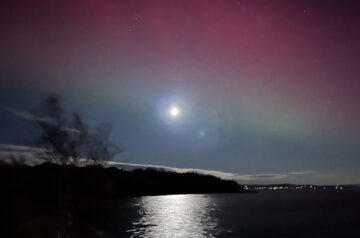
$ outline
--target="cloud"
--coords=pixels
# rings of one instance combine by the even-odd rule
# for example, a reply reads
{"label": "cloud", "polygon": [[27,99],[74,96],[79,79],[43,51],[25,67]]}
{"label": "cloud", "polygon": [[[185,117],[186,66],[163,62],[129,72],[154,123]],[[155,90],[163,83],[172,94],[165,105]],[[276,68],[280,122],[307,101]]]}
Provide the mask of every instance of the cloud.
{"label": "cloud", "polygon": [[7,144],[0,144],[0,151],[5,152],[5,151],[12,152],[19,152],[28,151],[32,148],[34,147],[24,146],[15,145]]}
{"label": "cloud", "polygon": [[19,145],[5,144],[0,144],[0,152],[6,152],[23,153],[30,153],[29,155],[32,153],[40,152],[44,152],[45,150],[44,148],[28,146]]}
{"label": "cloud", "polygon": [[[54,120],[50,118],[37,116],[29,112],[17,109],[18,108],[15,108],[0,106],[0,109],[2,109],[12,114],[21,119],[29,121],[38,122],[42,122],[50,124],[54,124]],[[80,133],[80,131],[74,128],[64,127],[62,130],[75,133]]]}
{"label": "cloud", "polygon": [[296,172],[291,172],[288,174],[293,175],[303,175],[311,173],[311,171],[298,171]]}
{"label": "cloud", "polygon": [[21,110],[15,108],[0,106],[0,108],[24,120],[40,122],[45,122],[50,124],[54,122],[49,118],[42,117],[36,116],[34,114]]}
{"label": "cloud", "polygon": [[44,153],[45,149],[37,147],[24,146],[20,145],[2,144],[0,144],[0,159],[4,162],[11,162],[13,157],[14,158],[21,159],[25,164],[30,165],[34,165],[39,164],[43,161],[38,158],[39,153]]}
{"label": "cloud", "polygon": [[272,180],[283,179],[289,177],[289,175],[287,174],[273,173],[269,173],[267,174],[255,174],[239,175],[235,176],[234,180]]}
{"label": "cloud", "polygon": [[[292,176],[296,176],[303,175],[311,173],[311,171],[298,171],[287,173],[274,173],[252,174],[247,174],[229,173],[220,171],[190,168],[182,168],[163,166],[142,164],[126,163],[116,162],[112,161],[107,163],[108,168],[109,166],[115,167],[127,170],[143,169],[150,168],[155,169],[175,172],[182,173],[195,172],[201,174],[208,175],[212,175],[223,179],[230,180],[234,180],[238,182],[243,183],[249,181],[254,181],[275,180],[279,180],[287,178]],[[20,155],[25,159],[25,163],[31,165],[41,163],[41,161],[33,157],[36,152],[43,152],[45,149],[26,146],[10,145],[0,145],[0,155],[9,154],[16,155]]]}
{"label": "cloud", "polygon": [[189,168],[181,168],[162,166],[151,165],[137,164],[125,163],[113,162],[109,162],[108,165],[129,170],[138,169],[147,169],[145,168],[162,169],[168,171],[172,171],[182,173],[190,172],[194,172],[207,175],[211,175],[225,179],[230,180],[235,180],[239,182],[247,181],[264,180],[278,180],[287,178],[291,176],[295,176],[300,175],[311,173],[311,171],[302,171],[287,173],[275,173],[253,174],[245,174],[229,173],[220,171]]}

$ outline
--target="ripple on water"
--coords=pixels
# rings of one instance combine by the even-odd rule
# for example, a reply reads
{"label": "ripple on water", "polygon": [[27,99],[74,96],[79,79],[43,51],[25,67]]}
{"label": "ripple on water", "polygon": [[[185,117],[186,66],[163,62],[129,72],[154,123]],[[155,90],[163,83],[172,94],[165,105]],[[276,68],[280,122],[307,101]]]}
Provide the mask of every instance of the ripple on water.
{"label": "ripple on water", "polygon": [[138,207],[139,219],[132,223],[133,229],[126,231],[131,234],[131,237],[212,237],[216,237],[217,220],[213,215],[217,208],[216,202],[209,195],[169,195],[165,196],[152,196],[139,198],[138,202],[134,205]]}

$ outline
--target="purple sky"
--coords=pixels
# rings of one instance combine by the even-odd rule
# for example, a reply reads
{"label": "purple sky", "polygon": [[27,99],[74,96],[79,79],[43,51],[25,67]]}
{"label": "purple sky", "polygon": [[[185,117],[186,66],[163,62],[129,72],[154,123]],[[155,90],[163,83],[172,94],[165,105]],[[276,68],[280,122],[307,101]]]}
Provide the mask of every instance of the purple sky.
{"label": "purple sky", "polygon": [[[22,110],[31,110],[47,92],[55,92],[62,96],[67,107],[80,112],[93,123],[110,122],[114,128],[114,138],[127,149],[123,156],[135,163],[217,170],[231,173],[252,174],[311,172],[276,180],[277,182],[342,183],[360,183],[360,135],[360,79],[360,3],[356,1],[239,1],[227,0],[169,1],[165,0],[139,1],[1,1],[0,6],[0,106]],[[4,109],[0,113],[1,144],[25,144],[29,141],[20,137],[33,131],[24,121],[16,119]],[[175,120],[166,114],[171,104],[177,104],[181,110],[180,116]]]}

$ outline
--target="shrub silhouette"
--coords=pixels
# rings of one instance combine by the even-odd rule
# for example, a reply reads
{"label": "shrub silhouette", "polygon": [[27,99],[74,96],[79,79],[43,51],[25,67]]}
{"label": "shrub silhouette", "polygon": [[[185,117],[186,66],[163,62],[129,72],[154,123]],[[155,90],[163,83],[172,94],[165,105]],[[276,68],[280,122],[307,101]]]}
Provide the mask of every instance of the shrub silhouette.
{"label": "shrub silhouette", "polygon": [[111,141],[110,136],[111,128],[107,125],[101,126],[94,130],[90,129],[84,122],[80,115],[76,113],[73,113],[70,119],[67,118],[58,96],[52,95],[46,98],[43,103],[40,114],[35,122],[41,130],[40,144],[45,150],[41,152],[40,157],[47,162],[51,162],[59,164],[72,164],[79,165],[82,158],[87,162],[95,162],[93,163],[108,161],[112,160],[116,154],[122,151],[116,144]]}

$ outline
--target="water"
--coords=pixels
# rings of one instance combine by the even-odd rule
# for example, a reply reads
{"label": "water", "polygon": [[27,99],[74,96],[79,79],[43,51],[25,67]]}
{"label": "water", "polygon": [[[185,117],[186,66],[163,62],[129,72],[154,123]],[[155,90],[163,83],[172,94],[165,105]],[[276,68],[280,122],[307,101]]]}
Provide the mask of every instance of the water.
{"label": "water", "polygon": [[138,200],[135,204],[138,208],[140,217],[133,223],[134,228],[128,231],[130,233],[135,236],[148,237],[169,237],[169,233],[179,237],[191,237],[196,235],[198,237],[212,237],[216,234],[217,220],[213,214],[217,208],[216,201],[211,196],[197,195],[173,195],[171,196],[163,196],[145,197]]}
{"label": "water", "polygon": [[127,207],[122,209],[125,222],[118,233],[123,237],[236,237],[360,237],[360,192],[340,192],[333,191],[329,192],[264,192],[256,194],[221,194],[199,195],[184,195],[150,196],[128,200]]}

